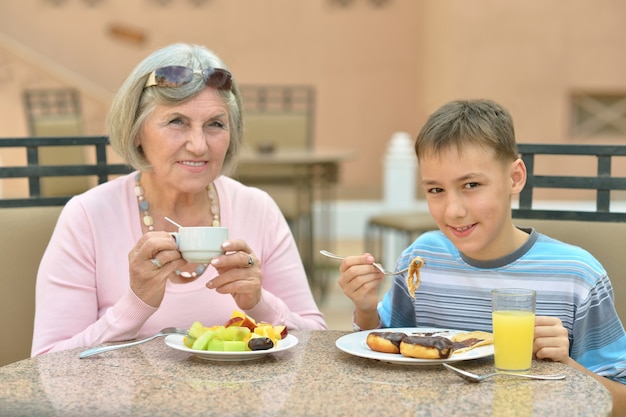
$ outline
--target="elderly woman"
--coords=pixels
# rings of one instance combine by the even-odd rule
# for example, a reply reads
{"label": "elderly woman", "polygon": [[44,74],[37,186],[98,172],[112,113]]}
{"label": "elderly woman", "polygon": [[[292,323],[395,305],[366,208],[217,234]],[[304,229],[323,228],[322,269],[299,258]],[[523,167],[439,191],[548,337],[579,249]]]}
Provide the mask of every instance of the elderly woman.
{"label": "elderly woman", "polygon": [[[36,292],[36,312],[32,355],[148,336],[167,326],[189,327],[196,319],[207,325],[223,324],[234,310],[241,310],[259,321],[285,325],[291,329],[326,329],[326,324],[313,298],[293,236],[277,205],[266,192],[244,185],[226,176],[233,165],[243,134],[242,106],[237,84],[224,64],[214,53],[198,45],[174,44],[153,53],[141,62],[124,83],[113,101],[108,121],[111,144],[116,152],[137,171],[105,183],[71,199],[64,208],[39,268]],[[209,264],[190,264],[184,260],[169,232],[177,231],[166,216],[185,226],[223,226],[229,228],[229,239],[223,245],[224,254],[213,259]]]}

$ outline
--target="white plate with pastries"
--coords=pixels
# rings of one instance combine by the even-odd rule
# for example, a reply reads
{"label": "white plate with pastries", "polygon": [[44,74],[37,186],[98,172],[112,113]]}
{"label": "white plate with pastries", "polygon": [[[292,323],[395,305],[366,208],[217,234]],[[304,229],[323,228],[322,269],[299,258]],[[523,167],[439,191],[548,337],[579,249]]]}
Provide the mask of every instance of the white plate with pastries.
{"label": "white plate with pastries", "polygon": [[465,331],[450,329],[418,327],[412,328],[376,329],[350,333],[338,338],[335,344],[337,348],[349,354],[360,357],[382,361],[395,364],[408,365],[432,365],[444,363],[450,363],[477,359],[493,355],[493,344],[476,347],[468,351],[455,354],[454,351],[447,359],[422,359],[403,356],[402,354],[386,353],[374,351],[367,345],[366,340],[369,333],[374,332],[399,332],[411,335],[443,336],[449,338],[458,333],[466,333]]}

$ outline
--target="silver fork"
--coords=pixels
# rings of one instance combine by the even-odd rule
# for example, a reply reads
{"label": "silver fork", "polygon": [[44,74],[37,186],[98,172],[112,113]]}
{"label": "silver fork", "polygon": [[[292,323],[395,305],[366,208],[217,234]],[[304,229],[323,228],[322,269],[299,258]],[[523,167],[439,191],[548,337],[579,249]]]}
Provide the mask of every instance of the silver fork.
{"label": "silver fork", "polygon": [[[404,269],[398,271],[392,272],[385,271],[381,264],[377,263],[373,263],[374,268],[375,267],[381,272],[385,275],[396,275],[401,274],[408,271],[409,269],[408,267]],[[344,257],[325,250],[320,250],[320,254],[327,257],[335,259],[342,260],[346,258]]]}
{"label": "silver fork", "polygon": [[478,375],[468,371],[462,370],[445,363],[443,363],[443,366],[457,375],[466,380],[475,383],[477,383],[494,376],[501,376],[518,377],[531,379],[546,380],[557,380],[564,379],[566,376],[562,374],[544,375],[521,374],[517,373],[491,373],[482,375]]}
{"label": "silver fork", "polygon": [[187,335],[189,331],[175,327],[169,327],[163,329],[158,333],[153,336],[137,341],[107,346],[99,347],[88,349],[80,353],[79,356],[80,359],[110,351],[124,348],[133,346],[150,341],[158,337],[166,336],[170,334],[178,334]]}

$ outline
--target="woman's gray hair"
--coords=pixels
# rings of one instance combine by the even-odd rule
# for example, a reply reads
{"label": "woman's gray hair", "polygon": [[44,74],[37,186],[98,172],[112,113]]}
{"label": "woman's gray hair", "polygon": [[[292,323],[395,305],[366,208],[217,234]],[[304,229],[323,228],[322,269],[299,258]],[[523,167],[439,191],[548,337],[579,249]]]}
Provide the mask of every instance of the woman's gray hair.
{"label": "woman's gray hair", "polygon": [[[180,104],[194,97],[206,88],[203,77],[193,77],[192,81],[178,88],[144,88],[147,79],[151,72],[159,68],[169,66],[184,66],[199,70],[210,68],[228,69],[217,55],[203,46],[180,43],[167,46],[152,53],[137,65],[122,85],[113,100],[107,120],[109,138],[112,148],[130,165],[139,171],[151,170],[151,165],[146,159],[138,143],[143,124],[157,105],[171,106]],[[218,94],[229,108],[230,142],[221,171],[225,174],[231,173],[235,166],[235,158],[242,140],[244,126],[240,93],[234,77],[231,90],[218,90]]]}

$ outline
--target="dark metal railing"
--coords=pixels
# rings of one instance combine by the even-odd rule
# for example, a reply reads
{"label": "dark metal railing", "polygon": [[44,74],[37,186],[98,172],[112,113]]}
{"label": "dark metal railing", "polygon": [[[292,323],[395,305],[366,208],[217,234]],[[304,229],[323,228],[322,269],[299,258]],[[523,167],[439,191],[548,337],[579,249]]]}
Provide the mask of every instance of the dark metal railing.
{"label": "dark metal railing", "polygon": [[[0,179],[7,178],[28,178],[29,197],[23,198],[0,198],[0,207],[54,206],[63,205],[73,196],[42,196],[41,187],[41,179],[51,177],[80,176],[96,176],[98,185],[108,181],[111,175],[127,174],[133,170],[125,164],[108,164],[106,150],[108,143],[108,136],[90,136],[88,137],[40,137],[18,138],[0,138],[0,148],[26,148],[27,166],[6,166],[6,160],[4,166],[0,166]],[[40,147],[56,147],[59,146],[94,146],[96,163],[92,164],[58,165],[40,165]]]}
{"label": "dark metal railing", "polygon": [[[593,221],[626,222],[626,212],[621,212],[611,209],[612,191],[626,191],[626,177],[612,177],[611,172],[614,157],[626,157],[626,145],[581,145],[559,144],[519,144],[519,151],[527,167],[527,183],[520,195],[518,208],[513,209],[513,217],[518,218]],[[131,172],[132,168],[123,164],[108,164],[106,152],[108,141],[107,136],[90,136],[88,137],[52,137],[0,138],[0,148],[25,148],[27,153],[27,166],[0,166],[0,178],[28,178],[29,196],[25,198],[0,199],[0,207],[17,207],[63,205],[73,196],[41,196],[41,178],[68,176],[96,176],[98,185],[108,181],[111,175],[118,175]],[[595,191],[595,211],[554,209],[539,209],[534,206],[534,191],[541,188],[552,189],[585,189]],[[595,156],[597,161],[596,176],[539,175],[535,173],[536,158],[541,155],[562,155]],[[58,165],[39,165],[39,148],[50,146],[94,146],[96,164]]]}
{"label": "dark metal railing", "polygon": [[[568,220],[618,222],[626,222],[626,212],[611,211],[611,197],[613,191],[626,191],[626,177],[612,177],[611,172],[613,157],[626,157],[626,145],[582,145],[560,144],[519,144],[519,151],[527,169],[527,180],[525,188],[520,194],[519,207],[513,210],[513,217],[518,218]],[[533,192],[539,188],[562,189],[579,189],[594,190],[596,194],[595,211],[569,210],[558,209],[550,210],[538,209],[533,207],[534,197]],[[535,170],[536,157],[540,155],[558,155],[595,156],[597,163],[596,176],[590,176],[536,175]]]}

